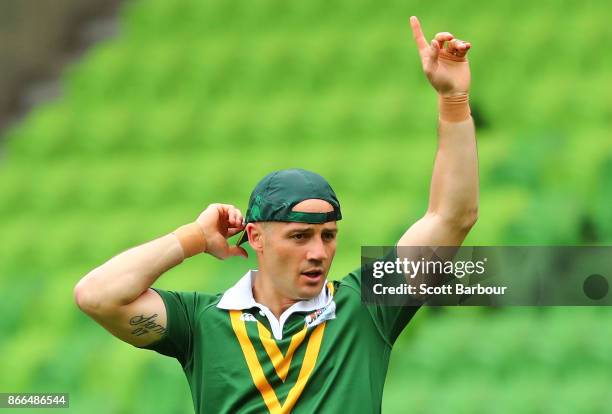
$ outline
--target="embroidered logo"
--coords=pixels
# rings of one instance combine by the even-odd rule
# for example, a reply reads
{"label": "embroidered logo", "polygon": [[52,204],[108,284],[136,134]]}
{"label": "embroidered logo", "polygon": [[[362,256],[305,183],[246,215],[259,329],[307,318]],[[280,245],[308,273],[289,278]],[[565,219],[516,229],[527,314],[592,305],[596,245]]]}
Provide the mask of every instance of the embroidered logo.
{"label": "embroidered logo", "polygon": [[332,300],[328,305],[320,309],[318,309],[313,312],[305,317],[304,321],[305,321],[307,327],[312,327],[318,325],[323,322],[327,320],[335,319],[335,314],[336,306],[334,301]]}
{"label": "embroidered logo", "polygon": [[240,320],[248,322],[257,322],[257,319],[250,313],[242,313],[241,317],[240,315]]}

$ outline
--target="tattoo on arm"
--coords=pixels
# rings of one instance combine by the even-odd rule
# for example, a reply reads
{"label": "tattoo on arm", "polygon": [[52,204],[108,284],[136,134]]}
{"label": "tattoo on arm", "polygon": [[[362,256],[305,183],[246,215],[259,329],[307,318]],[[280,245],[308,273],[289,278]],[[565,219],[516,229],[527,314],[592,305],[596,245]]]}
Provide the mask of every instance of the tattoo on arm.
{"label": "tattoo on arm", "polygon": [[129,321],[130,325],[136,328],[130,333],[136,336],[140,336],[152,332],[162,335],[166,332],[166,328],[156,322],[155,318],[159,315],[158,314],[154,314],[148,317],[142,314],[137,316],[132,317]]}

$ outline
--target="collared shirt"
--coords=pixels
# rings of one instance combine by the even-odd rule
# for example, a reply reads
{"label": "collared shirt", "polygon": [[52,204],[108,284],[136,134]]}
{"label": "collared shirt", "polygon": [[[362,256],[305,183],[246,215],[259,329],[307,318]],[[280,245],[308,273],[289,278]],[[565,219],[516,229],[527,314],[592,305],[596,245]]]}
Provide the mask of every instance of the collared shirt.
{"label": "collared shirt", "polygon": [[291,306],[281,314],[278,320],[268,307],[255,301],[252,290],[254,279],[257,275],[257,270],[249,270],[236,284],[225,292],[217,305],[217,308],[229,310],[242,310],[256,307],[260,309],[260,315],[267,317],[274,338],[278,340],[282,339],[283,325],[292,314],[296,312],[311,312],[329,306],[334,299],[330,292],[327,281],[318,296],[311,299],[297,302]]}
{"label": "collared shirt", "polygon": [[340,280],[327,283],[320,295],[309,301],[298,302],[284,312],[278,321],[265,306],[254,301],[252,293],[252,271],[247,274],[223,294],[212,295],[196,292],[180,292],[155,289],[164,301],[167,317],[166,333],[159,341],[144,347],[175,358],[180,362],[189,383],[196,413],[296,413],[379,413],[381,409],[383,388],[393,342],[419,308],[366,305],[361,304],[361,273],[359,268]]}

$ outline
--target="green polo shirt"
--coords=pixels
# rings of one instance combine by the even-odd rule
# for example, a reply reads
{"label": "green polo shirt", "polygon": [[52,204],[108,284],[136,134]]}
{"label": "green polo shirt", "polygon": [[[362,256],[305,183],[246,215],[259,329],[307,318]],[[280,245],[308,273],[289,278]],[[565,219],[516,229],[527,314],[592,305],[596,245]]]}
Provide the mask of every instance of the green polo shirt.
{"label": "green polo shirt", "polygon": [[358,269],[339,281],[328,282],[319,296],[309,301],[299,302],[283,313],[278,321],[266,306],[255,303],[252,294],[251,276],[255,271],[250,271],[232,288],[222,294],[212,295],[195,292],[178,292],[155,289],[163,299],[167,312],[167,327],[165,336],[145,348],[176,358],[181,365],[189,383],[196,413],[380,413],[383,389],[393,343],[416,312],[418,307],[365,306],[361,302],[361,276]]}

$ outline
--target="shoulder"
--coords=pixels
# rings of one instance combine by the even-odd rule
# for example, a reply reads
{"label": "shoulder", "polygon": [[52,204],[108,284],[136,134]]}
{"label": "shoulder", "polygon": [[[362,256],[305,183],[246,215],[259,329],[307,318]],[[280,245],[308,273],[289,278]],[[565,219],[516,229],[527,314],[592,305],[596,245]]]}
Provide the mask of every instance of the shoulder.
{"label": "shoulder", "polygon": [[332,282],[334,287],[334,299],[337,303],[345,306],[348,304],[352,307],[361,307],[361,274],[360,269],[355,269],[341,278]]}
{"label": "shoulder", "polygon": [[335,281],[334,282],[334,286],[340,291],[341,289],[345,291],[349,290],[356,292],[360,295],[361,287],[361,267],[352,271],[340,279]]}

